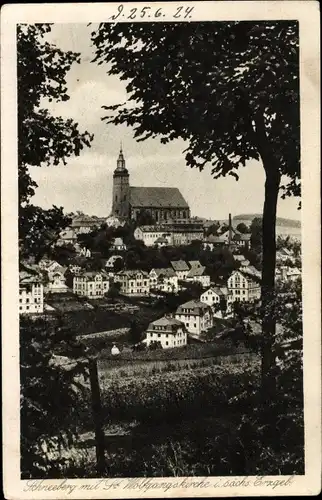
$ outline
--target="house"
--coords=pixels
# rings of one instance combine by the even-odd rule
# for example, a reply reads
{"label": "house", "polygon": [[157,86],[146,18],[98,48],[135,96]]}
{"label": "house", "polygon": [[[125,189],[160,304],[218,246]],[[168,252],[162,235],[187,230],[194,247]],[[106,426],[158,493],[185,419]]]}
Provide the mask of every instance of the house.
{"label": "house", "polygon": [[172,293],[176,293],[179,289],[178,282],[178,278],[176,274],[172,268],[163,268],[159,269],[152,269],[149,274],[150,282],[150,290],[154,289],[155,290]]}
{"label": "house", "polygon": [[203,249],[206,250],[208,250],[207,249],[212,251],[215,249],[214,248],[226,245],[226,241],[225,240],[222,236],[218,236],[214,235],[211,234],[203,240]]}
{"label": "house", "polygon": [[79,214],[73,218],[72,222],[69,229],[74,231],[75,235],[79,234],[83,234],[92,232],[95,228],[100,228],[100,226],[106,222],[105,218],[99,218],[94,216],[90,216],[83,214]]}
{"label": "house", "polygon": [[160,247],[158,248],[164,247],[169,245],[169,240],[165,237],[160,237],[155,240],[155,246]]}
{"label": "house", "polygon": [[44,289],[41,275],[33,270],[23,267],[22,268],[19,273],[19,314],[43,313],[44,307]]}
{"label": "house", "polygon": [[85,247],[82,247],[79,252],[80,255],[86,257],[86,258],[90,258],[92,255],[91,251]]}
{"label": "house", "polygon": [[301,270],[297,268],[294,268],[286,266],[282,266],[278,268],[276,268],[276,271],[275,276],[277,280],[280,280],[285,282],[288,281],[297,281],[300,277],[301,279]]}
{"label": "house", "polygon": [[231,313],[232,296],[229,291],[227,287],[213,286],[201,294],[200,301],[206,304],[212,308],[214,315],[218,317],[222,317],[222,312],[227,313]]}
{"label": "house", "polygon": [[135,229],[134,234],[134,238],[138,240],[143,241],[146,246],[154,246],[159,239],[163,239],[167,241],[168,245],[171,239],[171,235],[164,226],[156,225],[142,225],[144,226],[139,226]]}
{"label": "house", "polygon": [[204,332],[213,326],[213,314],[210,306],[200,301],[195,300],[191,300],[183,304],[178,307],[175,314],[175,318],[185,324],[187,330],[192,334],[199,335]]}
{"label": "house", "polygon": [[124,226],[126,221],[120,218],[113,215],[110,215],[106,220],[105,222],[108,228],[109,227],[113,227],[115,228],[122,227]]}
{"label": "house", "polygon": [[122,238],[118,237],[113,240],[111,247],[112,250],[121,251],[126,250],[127,247],[126,246],[124,243]]}
{"label": "house", "polygon": [[82,271],[81,273],[77,274],[73,277],[73,291],[76,295],[85,296],[94,299],[98,298],[102,298],[109,289],[109,278],[107,274],[103,271],[95,272],[97,271]]}
{"label": "house", "polygon": [[57,241],[57,245],[60,246],[70,244],[75,245],[77,241],[77,237],[75,231],[72,229],[70,228],[66,228],[68,229],[62,231],[59,236],[59,238]]}
{"label": "house", "polygon": [[235,231],[235,233],[232,238],[232,244],[238,247],[247,248],[247,249],[250,248],[251,235],[248,233],[245,234],[237,232],[237,230],[233,230]]}
{"label": "house", "polygon": [[69,289],[66,283],[66,278],[65,274],[68,268],[58,265],[47,270],[48,281],[46,287],[48,292],[57,293],[63,293],[68,291]]}
{"label": "house", "polygon": [[191,267],[191,268],[186,277],[186,281],[196,282],[200,283],[203,287],[207,287],[210,286],[210,276],[206,273],[206,269],[205,267],[200,265],[201,266],[197,266]]}
{"label": "house", "polygon": [[290,262],[293,264],[295,263],[295,259],[293,254],[292,251],[286,248],[282,248],[276,252],[276,264],[278,265],[282,265],[286,263],[286,262]]}
{"label": "house", "polygon": [[105,264],[105,268],[111,270],[115,269],[114,268],[115,262],[118,260],[122,261],[124,260],[122,256],[118,255],[111,255],[107,260]]}
{"label": "house", "polygon": [[181,260],[176,260],[178,261],[171,261],[170,263],[179,280],[185,280],[190,270],[189,266],[188,265],[185,261]]}
{"label": "house", "polygon": [[140,270],[124,270],[115,274],[114,281],[120,283],[120,292],[126,295],[148,295],[150,291],[150,282],[149,275],[147,272]]}
{"label": "house", "polygon": [[153,225],[143,225],[136,228],[134,232],[134,237],[138,240],[143,241],[146,246],[154,246],[160,238],[167,241],[166,245],[176,246],[187,245],[196,240],[203,240],[203,227],[201,223],[189,220],[179,220],[173,221],[169,220],[162,223],[163,224]]}
{"label": "house", "polygon": [[164,317],[150,323],[146,332],[146,342],[147,346],[154,341],[160,342],[163,348],[170,348],[175,347],[182,346],[187,344],[187,332],[184,324],[180,321],[172,317],[164,316]]}
{"label": "house", "polygon": [[73,274],[76,274],[81,272],[82,268],[83,267],[78,264],[74,263],[75,264],[70,264],[68,267],[68,271]]}
{"label": "house", "polygon": [[248,266],[234,271],[228,279],[227,284],[228,289],[232,296],[232,302],[251,302],[260,298],[261,294],[261,289],[260,285],[261,279],[261,273],[252,266]]}
{"label": "house", "polygon": [[56,261],[50,260],[52,259],[43,258],[39,261],[38,266],[40,270],[42,270],[47,271],[52,270],[56,267],[61,265]]}

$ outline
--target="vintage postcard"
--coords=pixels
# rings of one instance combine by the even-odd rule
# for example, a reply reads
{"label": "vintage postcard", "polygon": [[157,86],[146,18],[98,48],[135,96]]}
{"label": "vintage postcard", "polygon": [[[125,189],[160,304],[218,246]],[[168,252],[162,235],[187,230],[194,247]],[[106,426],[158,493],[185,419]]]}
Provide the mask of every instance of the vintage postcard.
{"label": "vintage postcard", "polygon": [[1,11],[2,211],[3,422],[4,496],[14,500],[317,495],[321,487],[321,407],[320,124],[319,11],[317,1],[204,1],[198,2],[81,3],[5,5]]}

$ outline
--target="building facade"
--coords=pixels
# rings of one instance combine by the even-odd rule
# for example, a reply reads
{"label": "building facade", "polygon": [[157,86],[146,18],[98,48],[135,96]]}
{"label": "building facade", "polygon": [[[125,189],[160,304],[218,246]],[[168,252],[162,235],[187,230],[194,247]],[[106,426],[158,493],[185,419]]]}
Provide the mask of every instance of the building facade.
{"label": "building facade", "polygon": [[187,331],[198,336],[206,331],[213,326],[213,314],[211,308],[206,304],[202,302],[195,300],[191,300],[179,306],[175,314],[175,318],[183,323],[186,327]]}
{"label": "building facade", "polygon": [[24,314],[43,313],[44,307],[44,289],[41,276],[23,269],[19,274],[19,314]]}
{"label": "building facade", "polygon": [[178,261],[171,261],[170,263],[179,280],[185,280],[190,270],[189,266],[188,265],[185,261],[181,260],[176,260]]}
{"label": "building facade", "polygon": [[231,312],[231,305],[233,301],[232,296],[227,287],[219,287],[213,286],[201,294],[200,301],[206,304],[212,308],[214,316],[221,317]]}
{"label": "building facade", "polygon": [[112,216],[119,217],[127,220],[132,219],[136,220],[139,214],[143,211],[151,216],[157,224],[172,219],[189,219],[190,215],[190,208],[178,188],[171,187],[167,188],[161,187],[134,187],[130,186],[129,172],[127,170],[123,152],[121,148],[117,162],[117,166],[114,172],[113,177],[112,208]]}
{"label": "building facade", "polygon": [[172,268],[163,268],[159,269],[152,269],[149,274],[150,282],[150,291],[154,290],[171,293],[176,293],[179,289],[178,282],[178,278]]}
{"label": "building facade", "polygon": [[92,271],[84,271],[73,276],[73,292],[77,295],[84,296],[92,299],[101,298],[108,292],[110,283],[108,275],[103,271],[98,272]]}
{"label": "building facade", "polygon": [[232,302],[253,302],[261,297],[260,277],[260,273],[253,269],[243,268],[243,270],[239,269],[239,270],[234,271],[228,279],[227,284],[228,289],[232,296]]}
{"label": "building facade", "polygon": [[187,344],[187,334],[186,329],[183,323],[179,321],[174,318],[166,316],[162,318],[155,321],[150,324],[146,332],[146,343],[148,347],[153,341],[160,342],[163,349],[182,346]]}
{"label": "building facade", "polygon": [[140,270],[125,270],[115,274],[114,281],[120,283],[120,293],[127,295],[139,296],[148,295],[150,291],[150,282],[149,275],[147,272]]}

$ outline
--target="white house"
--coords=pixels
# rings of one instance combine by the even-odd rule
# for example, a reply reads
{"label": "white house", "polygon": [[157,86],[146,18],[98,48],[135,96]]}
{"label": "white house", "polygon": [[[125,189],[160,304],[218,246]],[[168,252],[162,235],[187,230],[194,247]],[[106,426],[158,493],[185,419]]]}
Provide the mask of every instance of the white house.
{"label": "white house", "polygon": [[170,348],[175,347],[182,346],[187,344],[187,332],[185,327],[183,323],[175,318],[171,317],[164,316],[164,317],[150,323],[146,332],[146,341],[147,347],[153,341],[160,342],[163,348]]}
{"label": "white house", "polygon": [[138,295],[136,296],[144,295],[148,295],[150,291],[150,282],[149,275],[147,272],[140,270],[124,270],[115,274],[114,281],[120,283],[120,292],[126,295]]}
{"label": "white house", "polygon": [[44,289],[41,276],[35,272],[29,271],[25,268],[19,272],[19,314],[43,313],[44,307]]}
{"label": "white house", "polygon": [[285,282],[288,281],[297,281],[301,276],[301,270],[297,268],[293,268],[286,266],[281,266],[277,268],[276,267],[276,271],[275,276],[277,280],[280,280]]}
{"label": "white house", "polygon": [[[214,316],[222,317],[222,312],[225,314],[231,312],[232,295],[229,292],[228,288],[226,287],[213,286],[201,294],[200,301],[206,304],[212,308]],[[221,310],[224,308],[224,311]]]}
{"label": "white house", "polygon": [[134,234],[135,239],[143,241],[146,246],[154,246],[160,239],[165,240],[167,245],[170,244],[171,236],[170,232],[164,226],[156,225],[148,226],[150,225],[143,225],[145,226],[140,226],[135,229]]}
{"label": "white house", "polygon": [[123,257],[119,255],[111,255],[107,260],[105,264],[105,268],[109,270],[113,270],[114,269],[114,265],[117,260],[119,260],[123,261]]}
{"label": "white house", "polygon": [[232,301],[245,302],[251,302],[255,300],[260,298],[261,294],[260,281],[261,283],[261,273],[252,266],[248,266],[234,271],[228,279],[227,284],[228,289],[232,296]]}
{"label": "white house", "polygon": [[82,247],[79,252],[80,254],[81,255],[87,258],[90,258],[91,256],[91,251],[85,247]]}
{"label": "white house", "polygon": [[172,268],[163,268],[159,269],[152,269],[149,274],[150,282],[150,290],[154,289],[165,292],[173,293],[177,292],[179,288],[178,283],[178,278],[176,274]]}
{"label": "white house", "polygon": [[186,277],[186,281],[195,282],[200,283],[203,287],[207,288],[206,287],[210,286],[210,276],[206,274],[206,268],[203,266],[194,266],[193,268],[192,266]]}
{"label": "white house", "polygon": [[110,215],[106,220],[105,222],[108,227],[112,227],[116,228],[124,226],[126,222],[125,220],[122,220],[114,215]]}
{"label": "white house", "polygon": [[213,235],[211,234],[203,240],[203,249],[207,250],[207,249],[212,251],[214,248],[219,247],[226,245],[226,243],[225,239],[221,236]]}
{"label": "white house", "polygon": [[292,251],[286,248],[282,248],[276,252],[276,264],[278,265],[282,265],[289,261],[293,264],[295,263],[295,259],[293,254]]}
{"label": "white house", "polygon": [[184,323],[188,332],[196,335],[200,335],[201,333],[206,331],[213,326],[213,314],[210,306],[202,302],[195,300],[191,300],[179,306],[175,314],[175,318],[180,321]]}
{"label": "white house", "polygon": [[67,268],[62,266],[58,265],[53,268],[47,269],[48,280],[46,288],[48,292],[57,293],[63,293],[68,291],[69,289],[66,283],[66,279],[65,275]]}
{"label": "white house", "polygon": [[176,260],[178,261],[171,261],[170,263],[179,280],[185,280],[190,270],[189,266],[188,265],[185,261],[181,260]]}
{"label": "white house", "polygon": [[109,289],[109,278],[107,274],[103,271],[96,272],[94,271],[83,271],[73,277],[73,292],[78,295],[83,296],[94,299],[98,298],[102,298]]}
{"label": "white house", "polygon": [[112,250],[121,251],[126,250],[127,247],[126,246],[124,243],[122,238],[118,237],[114,239],[112,244],[111,247]]}

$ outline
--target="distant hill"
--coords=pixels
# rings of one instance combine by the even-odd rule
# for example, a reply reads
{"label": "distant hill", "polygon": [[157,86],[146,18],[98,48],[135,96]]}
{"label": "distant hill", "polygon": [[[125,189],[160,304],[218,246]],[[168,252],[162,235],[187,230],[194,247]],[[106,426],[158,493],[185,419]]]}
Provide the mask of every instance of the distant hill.
{"label": "distant hill", "polygon": [[[277,226],[282,227],[292,228],[296,228],[300,229],[301,227],[301,221],[297,220],[278,217],[276,222]],[[243,222],[248,225],[251,223],[254,218],[262,218],[262,214],[239,214],[241,215],[234,216],[233,219],[233,223],[238,223]]]}

